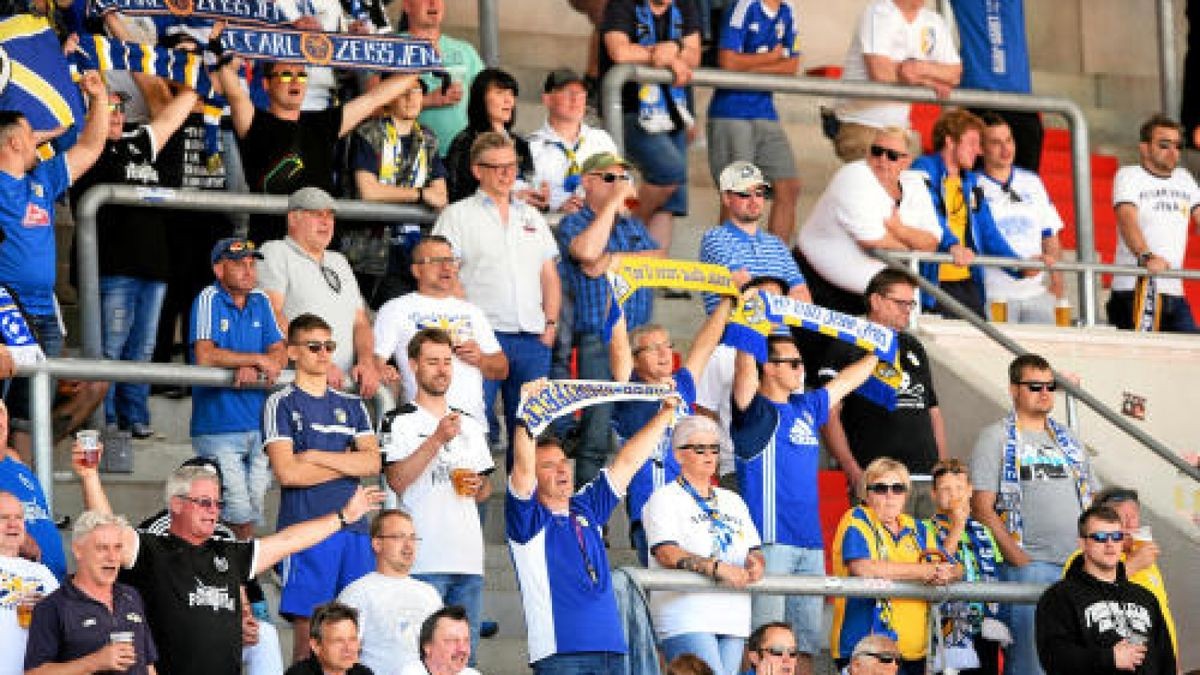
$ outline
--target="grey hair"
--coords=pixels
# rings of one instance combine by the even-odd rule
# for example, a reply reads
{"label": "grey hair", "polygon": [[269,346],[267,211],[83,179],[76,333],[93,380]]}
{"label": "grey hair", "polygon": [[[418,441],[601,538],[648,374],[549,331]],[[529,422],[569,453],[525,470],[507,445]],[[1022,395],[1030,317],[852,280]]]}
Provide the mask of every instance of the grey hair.
{"label": "grey hair", "polygon": [[193,483],[199,480],[210,480],[220,486],[220,478],[213,467],[205,465],[203,466],[182,466],[175,470],[168,476],[165,486],[165,500],[169,508],[171,499],[175,497],[184,497],[189,495]]}
{"label": "grey hair", "polygon": [[103,513],[92,509],[81,513],[74,525],[72,533],[72,542],[78,542],[100,527],[111,526],[122,528],[130,527],[125,517],[117,514]]}
{"label": "grey hair", "polygon": [[694,436],[704,433],[710,433],[719,440],[721,436],[720,428],[712,419],[702,415],[693,415],[682,418],[676,425],[672,434],[672,448],[676,449],[688,443]]}
{"label": "grey hair", "polygon": [[642,337],[654,333],[660,332],[669,336],[669,331],[664,325],[656,323],[648,323],[637,327],[630,331],[628,336],[631,352],[635,355],[639,353],[640,348],[638,344]]}
{"label": "grey hair", "polygon": [[875,653],[892,653],[899,654],[899,649],[897,643],[890,638],[883,634],[873,633],[865,636],[857,643],[851,656],[851,660],[868,656]]}

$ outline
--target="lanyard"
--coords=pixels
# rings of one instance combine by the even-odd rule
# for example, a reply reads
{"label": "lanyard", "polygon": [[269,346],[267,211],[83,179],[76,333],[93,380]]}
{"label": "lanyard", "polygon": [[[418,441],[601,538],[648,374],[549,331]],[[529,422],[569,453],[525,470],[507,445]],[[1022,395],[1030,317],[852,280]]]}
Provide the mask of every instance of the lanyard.
{"label": "lanyard", "polygon": [[[718,511],[710,505],[709,500],[702,497],[681,474],[676,480],[686,493],[690,495],[703,512],[709,524],[709,530],[713,538],[713,553],[719,555],[728,552],[733,540],[733,531],[729,523],[721,519]],[[716,494],[714,490],[714,501]]]}
{"label": "lanyard", "polygon": [[568,515],[568,519],[570,520],[588,576],[593,584],[599,584],[598,574],[596,569],[587,553],[583,530],[583,526],[580,521],[586,522],[583,515],[571,511]]}

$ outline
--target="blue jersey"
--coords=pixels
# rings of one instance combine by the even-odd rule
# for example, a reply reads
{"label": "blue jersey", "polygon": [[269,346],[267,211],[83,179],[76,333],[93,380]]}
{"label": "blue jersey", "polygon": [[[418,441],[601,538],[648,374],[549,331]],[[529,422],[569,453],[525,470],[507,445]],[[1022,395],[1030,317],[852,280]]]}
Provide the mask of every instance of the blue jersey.
{"label": "blue jersey", "polygon": [[961,88],[1022,93],[1031,93],[1031,74],[1024,13],[1023,0],[950,0],[960,35],[963,69]]}
{"label": "blue jersey", "polygon": [[[323,396],[315,397],[295,386],[289,385],[268,396],[263,412],[263,447],[278,440],[290,443],[294,453],[312,450],[339,453],[352,447],[356,438],[373,433],[365,407],[359,397],[327,388]],[[293,524],[335,512],[343,507],[359,485],[358,478],[342,477],[304,488],[282,487],[277,528],[281,529]],[[365,516],[357,522],[349,525],[347,529],[364,533],[369,530]]]}
{"label": "blue jersey", "polygon": [[555,654],[586,652],[625,652],[624,630],[620,621],[601,529],[621,500],[609,481],[606,469],[571,498],[568,513],[554,513],[538,501],[536,491],[527,498],[515,495],[510,485],[506,499],[506,534],[517,575],[526,619],[530,663]]}
{"label": "blue jersey", "polygon": [[[633,477],[628,487],[626,505],[631,523],[640,521],[643,507],[653,492],[678,476],[681,469],[672,449],[672,431],[668,428],[654,452]],[[653,401],[623,401],[613,404],[612,425],[622,444],[644,427],[660,409],[660,403]],[[696,387],[693,375],[687,368],[682,368],[673,375],[676,389],[685,403],[678,413],[685,415],[692,414],[696,399]],[[635,375],[633,381],[641,381]]]}
{"label": "blue jersey", "polygon": [[0,170],[0,227],[4,237],[0,244],[0,278],[17,293],[26,311],[36,315],[51,315],[55,313],[53,295],[56,277],[56,241],[54,232],[55,200],[69,187],[70,177],[64,154],[60,154],[41,163],[20,179]]}
{"label": "blue jersey", "polygon": [[[791,0],[783,0],[774,14],[759,0],[738,0],[729,6],[720,35],[719,48],[743,54],[767,53],[778,47],[782,47],[784,56],[790,58],[800,55],[797,12]],[[771,92],[718,89],[713,93],[708,115],[713,118],[778,120]]]}
{"label": "blue jersey", "polygon": [[817,477],[819,453],[818,430],[828,420],[829,404],[828,392],[822,388],[803,394],[792,394],[786,403],[775,403],[757,393],[745,410],[733,409],[730,432],[733,442],[740,490],[764,543],[777,543],[806,548],[823,548],[818,511]]}
{"label": "blue jersey", "polygon": [[41,551],[41,563],[49,569],[61,583],[65,578],[67,567],[62,541],[41,488],[34,473],[27,467],[9,457],[3,457],[0,461],[0,491],[10,492],[20,501],[23,508],[26,531],[37,543]]}
{"label": "blue jersey", "polygon": [[[202,290],[193,303],[188,343],[194,354],[194,344],[200,340],[210,340],[216,348],[245,353],[266,353],[271,346],[284,339],[267,296],[263,291],[256,289],[248,293],[244,308],[238,308],[227,291],[217,283]],[[216,388],[195,386],[192,393],[193,408],[190,431],[192,436],[257,430],[260,426],[261,412],[268,393],[264,389],[242,388]]]}

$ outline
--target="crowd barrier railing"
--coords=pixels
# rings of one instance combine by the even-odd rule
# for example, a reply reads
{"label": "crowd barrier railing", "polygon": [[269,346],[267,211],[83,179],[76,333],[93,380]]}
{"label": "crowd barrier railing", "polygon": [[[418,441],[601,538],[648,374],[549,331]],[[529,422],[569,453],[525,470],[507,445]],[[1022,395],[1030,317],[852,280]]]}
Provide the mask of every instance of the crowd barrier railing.
{"label": "crowd barrier railing", "polygon": [[[966,321],[986,336],[1016,356],[1029,353],[1023,346],[963,305],[935,284],[925,279],[912,269],[911,264],[922,261],[952,262],[950,254],[939,254],[877,250],[871,253],[891,268],[906,272],[918,285],[920,291],[936,298],[940,306],[959,319]],[[1056,381],[1070,397],[1081,402],[1102,418],[1195,481],[1200,481],[1200,469],[1188,463],[1167,446],[1150,435],[1058,371],[1054,371]],[[1061,267],[1080,267],[1087,276],[1105,272],[1116,272],[1133,275],[1144,275],[1148,272],[1142,268],[1124,266],[1075,263],[1063,263]],[[1031,266],[1025,261],[1015,261],[1007,258],[979,257],[972,264],[998,266]],[[1172,276],[1185,276],[1195,278],[1200,275],[1196,271],[1174,270]],[[1046,267],[1042,264],[1033,267]]]}
{"label": "crowd barrier railing", "polygon": [[[1068,98],[961,89],[956,89],[946,98],[940,98],[929,88],[884,84],[875,82],[747,73],[699,67],[693,71],[692,85],[741,90],[764,90],[787,94],[905,101],[1022,111],[1055,113],[1064,116],[1070,131],[1078,255],[1083,263],[1098,263],[1094,239],[1088,125],[1082,109]],[[622,64],[613,67],[605,76],[603,84],[603,108],[606,129],[620,148],[624,149],[623,120],[620,92],[626,82],[667,84],[673,81],[672,71],[640,65]],[[1082,288],[1083,293],[1095,295],[1094,277],[1088,275]],[[1083,316],[1087,326],[1095,323],[1094,307],[1089,306],[1093,314]]]}
{"label": "crowd barrier railing", "polygon": [[[17,368],[16,377],[28,377],[30,381],[30,417],[35,471],[45,493],[49,507],[53,511],[53,491],[54,487],[52,414],[53,394],[51,379],[55,377],[89,381],[129,382],[194,386],[233,387],[236,370],[174,363],[165,364],[78,358],[56,358],[34,365],[24,365]],[[396,401],[387,387],[380,387],[372,401],[377,418],[396,407]],[[294,370],[281,373],[275,385],[268,385],[262,381],[241,386],[264,388],[294,381]]]}

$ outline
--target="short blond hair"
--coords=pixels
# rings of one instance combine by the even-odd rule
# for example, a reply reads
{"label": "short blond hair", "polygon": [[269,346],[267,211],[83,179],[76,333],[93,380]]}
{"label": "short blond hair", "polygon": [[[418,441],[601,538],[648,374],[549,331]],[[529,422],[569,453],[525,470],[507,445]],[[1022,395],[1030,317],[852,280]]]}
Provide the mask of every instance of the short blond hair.
{"label": "short blond hair", "polygon": [[911,480],[909,472],[906,466],[900,462],[889,457],[878,457],[866,467],[858,486],[859,497],[865,502],[867,494],[867,486],[883,475],[890,473],[896,473],[902,476],[903,483],[911,490]]}
{"label": "short blond hair", "polygon": [[121,515],[100,512],[93,510],[83,511],[76,521],[72,533],[72,541],[77,542],[88,536],[98,528],[108,526],[115,526],[122,529],[129,526],[128,521]]}

